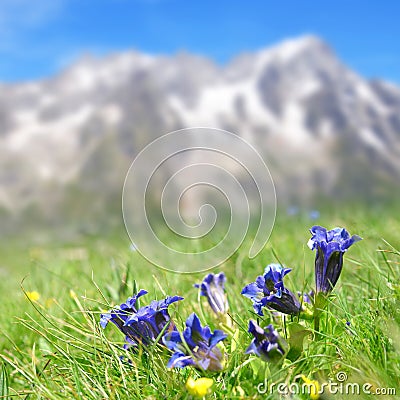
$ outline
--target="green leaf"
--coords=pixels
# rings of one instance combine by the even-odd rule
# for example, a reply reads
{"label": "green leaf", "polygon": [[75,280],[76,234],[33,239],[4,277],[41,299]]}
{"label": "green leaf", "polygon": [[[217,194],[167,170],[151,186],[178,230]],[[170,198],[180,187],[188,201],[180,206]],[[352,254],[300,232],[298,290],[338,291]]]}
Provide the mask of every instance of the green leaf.
{"label": "green leaf", "polygon": [[289,337],[288,341],[290,346],[290,350],[288,354],[287,353],[287,358],[292,361],[296,360],[300,356],[303,351],[305,337],[312,333],[311,331],[307,329],[302,325],[298,323],[291,323],[288,325]]}
{"label": "green leaf", "polygon": [[0,398],[2,398],[7,399],[9,395],[9,389],[8,391],[9,386],[8,381],[8,375],[7,370],[4,364],[4,363],[1,364],[0,379]]}
{"label": "green leaf", "polygon": [[266,363],[259,358],[257,356],[250,364],[253,371],[253,379],[256,380],[263,381],[265,377],[266,367],[267,369]]}
{"label": "green leaf", "polygon": [[240,332],[239,329],[236,329],[233,334],[231,344],[231,348],[230,350],[232,354],[237,348],[237,344],[239,343],[239,336]]}

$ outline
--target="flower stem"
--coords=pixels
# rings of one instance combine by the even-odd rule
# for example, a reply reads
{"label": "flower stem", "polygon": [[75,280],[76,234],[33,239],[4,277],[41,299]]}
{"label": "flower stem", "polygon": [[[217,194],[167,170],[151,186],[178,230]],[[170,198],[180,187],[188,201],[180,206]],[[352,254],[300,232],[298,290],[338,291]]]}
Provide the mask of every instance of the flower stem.
{"label": "flower stem", "polygon": [[315,313],[314,316],[314,329],[318,335],[319,332],[320,326],[320,314],[316,315]]}
{"label": "flower stem", "polygon": [[320,329],[320,318],[323,310],[326,304],[326,297],[324,293],[318,292],[315,297],[314,308],[313,317],[314,315],[314,329],[316,333],[314,337],[318,338]]}

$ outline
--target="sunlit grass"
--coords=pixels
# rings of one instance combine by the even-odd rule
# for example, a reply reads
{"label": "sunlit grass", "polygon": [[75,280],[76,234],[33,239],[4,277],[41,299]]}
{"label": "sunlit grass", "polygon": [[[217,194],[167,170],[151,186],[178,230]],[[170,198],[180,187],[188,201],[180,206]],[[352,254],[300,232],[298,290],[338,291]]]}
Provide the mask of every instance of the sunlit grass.
{"label": "sunlit grass", "polygon": [[[387,387],[396,388],[399,395],[400,359],[400,252],[400,222],[388,213],[384,216],[358,211],[337,217],[322,213],[320,224],[330,227],[345,226],[352,233],[358,233],[365,239],[346,254],[343,272],[321,319],[320,340],[314,340],[312,332],[306,336],[303,353],[295,360],[286,360],[278,370],[253,356],[243,354],[252,339],[247,331],[249,318],[257,319],[261,325],[270,323],[274,318],[267,314],[262,320],[254,314],[251,302],[239,294],[241,289],[263,271],[265,265],[272,262],[280,262],[293,269],[287,280],[287,286],[293,291],[306,291],[314,286],[313,269],[314,255],[306,246],[312,221],[304,217],[278,217],[276,227],[264,251],[251,261],[242,250],[215,271],[224,271],[227,277],[226,288],[234,327],[224,344],[227,357],[225,368],[221,373],[200,372],[192,368],[168,371],[166,364],[170,355],[167,349],[156,345],[133,354],[122,349],[124,337],[113,325],[101,330],[99,319],[101,313],[122,302],[140,287],[149,291],[141,303],[171,295],[181,295],[186,299],[170,306],[170,315],[181,330],[187,317],[194,312],[213,329],[219,328],[217,319],[192,284],[200,282],[204,274],[180,275],[159,270],[146,263],[137,252],[130,251],[128,240],[98,240],[67,247],[50,246],[34,247],[27,256],[16,255],[16,259],[30,259],[29,264],[13,265],[14,272],[6,271],[8,281],[0,284],[2,292],[1,333],[0,341],[2,362],[0,388],[3,397],[61,399],[77,398],[88,399],[114,398],[119,399],[174,399],[191,398],[186,385],[189,378],[209,377],[214,380],[208,398],[279,398],[278,394],[259,394],[266,378],[270,384],[301,382],[300,375],[320,382],[335,381],[338,372],[346,372],[347,382],[370,383],[374,388]],[[282,321],[275,322],[284,336],[291,318],[287,317]],[[10,255],[6,261],[11,266]]]}

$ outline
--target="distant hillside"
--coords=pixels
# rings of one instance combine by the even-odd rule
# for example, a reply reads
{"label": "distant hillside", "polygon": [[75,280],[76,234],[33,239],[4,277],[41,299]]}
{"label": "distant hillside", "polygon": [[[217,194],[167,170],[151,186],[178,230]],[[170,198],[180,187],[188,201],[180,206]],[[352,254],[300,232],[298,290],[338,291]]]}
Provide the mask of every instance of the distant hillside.
{"label": "distant hillside", "polygon": [[347,198],[347,196],[384,197],[391,193],[387,188],[398,188],[400,180],[400,88],[382,81],[367,81],[341,63],[327,44],[315,37],[306,36],[254,53],[242,54],[222,68],[207,59],[185,53],[171,57],[151,56],[132,52],[112,55],[101,59],[86,57],[54,77],[35,82],[0,85],[0,214],[4,220],[0,230],[11,230],[19,220],[39,221],[49,227],[72,221],[84,230],[96,231],[99,221],[107,220],[112,214],[119,222],[120,194],[125,174],[135,155],[146,144],[156,137],[173,130],[191,126],[213,126],[234,132],[248,140],[260,150],[270,168],[277,187],[278,199],[292,201],[309,200],[318,194]]}

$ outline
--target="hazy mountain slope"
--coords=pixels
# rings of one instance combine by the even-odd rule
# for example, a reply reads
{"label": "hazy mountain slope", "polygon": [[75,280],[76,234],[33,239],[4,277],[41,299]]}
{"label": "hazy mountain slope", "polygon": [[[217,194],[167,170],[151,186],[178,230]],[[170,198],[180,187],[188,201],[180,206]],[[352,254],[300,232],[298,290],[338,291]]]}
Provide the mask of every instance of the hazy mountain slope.
{"label": "hazy mountain slope", "polygon": [[[185,53],[170,57],[154,57],[133,52],[112,55],[102,59],[86,57],[56,76],[37,82],[0,85],[0,208],[17,213],[30,208],[51,218],[60,209],[70,212],[71,204],[82,213],[88,208],[101,215],[106,206],[118,201],[125,172],[137,152],[152,139],[169,131],[189,126],[213,126],[233,131],[254,143],[266,158],[282,198],[311,197],[317,191],[325,193],[352,191],[372,192],[371,183],[379,180],[399,184],[400,173],[400,88],[382,81],[367,81],[341,63],[327,44],[315,37],[306,36],[254,53],[240,55],[226,66],[220,67],[207,59]],[[96,199],[98,206],[90,208],[89,199]]]}

